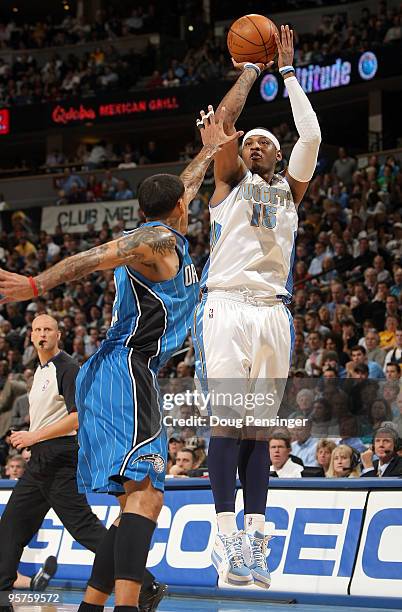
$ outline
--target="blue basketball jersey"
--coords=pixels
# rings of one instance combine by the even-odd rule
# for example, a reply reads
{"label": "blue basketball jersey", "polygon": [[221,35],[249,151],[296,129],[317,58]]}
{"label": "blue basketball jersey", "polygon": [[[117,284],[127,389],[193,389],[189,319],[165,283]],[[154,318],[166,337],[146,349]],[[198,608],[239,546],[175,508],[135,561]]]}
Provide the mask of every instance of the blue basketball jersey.
{"label": "blue basketball jersey", "polygon": [[199,285],[196,270],[189,254],[189,244],[185,237],[180,233],[158,221],[143,224],[140,228],[162,226],[170,230],[176,236],[176,248],[180,260],[179,271],[174,278],[160,282],[153,282],[128,266],[117,267],[114,273],[116,292],[111,326],[107,334],[106,342],[111,341],[133,349],[150,359],[149,367],[156,371],[166,363],[177,349],[181,347],[191,326],[195,308],[199,297]]}

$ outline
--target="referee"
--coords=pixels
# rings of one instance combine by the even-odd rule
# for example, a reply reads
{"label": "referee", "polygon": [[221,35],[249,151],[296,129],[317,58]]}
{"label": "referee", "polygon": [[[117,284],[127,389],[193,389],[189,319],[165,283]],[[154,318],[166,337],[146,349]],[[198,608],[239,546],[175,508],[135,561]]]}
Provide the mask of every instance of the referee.
{"label": "referee", "polygon": [[[49,315],[40,315],[33,320],[31,339],[37,351],[40,363],[35,372],[32,388],[29,395],[30,430],[11,433],[11,444],[19,450],[31,447],[31,457],[24,474],[14,488],[0,521],[0,591],[11,591],[17,576],[17,569],[24,548],[39,529],[46,514],[52,508],[73,537],[86,548],[94,552],[107,530],[90,508],[84,495],[78,492],[76,480],[78,449],[77,439],[78,417],[75,405],[75,382],[79,367],[71,357],[59,348],[60,333],[57,321]],[[152,574],[146,571],[141,596],[143,606],[139,608],[145,612],[155,610],[166,586],[155,583]],[[0,611],[6,609],[0,605]]]}

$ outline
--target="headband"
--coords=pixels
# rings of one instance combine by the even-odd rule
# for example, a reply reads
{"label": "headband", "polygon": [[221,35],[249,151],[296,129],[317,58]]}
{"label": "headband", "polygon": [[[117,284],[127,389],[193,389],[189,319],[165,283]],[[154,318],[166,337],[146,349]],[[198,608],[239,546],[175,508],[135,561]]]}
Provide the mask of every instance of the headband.
{"label": "headband", "polygon": [[256,128],[247,132],[243,138],[242,145],[242,149],[246,140],[247,139],[252,136],[266,136],[274,145],[277,151],[281,150],[280,149],[280,144],[277,138],[269,131],[263,128]]}

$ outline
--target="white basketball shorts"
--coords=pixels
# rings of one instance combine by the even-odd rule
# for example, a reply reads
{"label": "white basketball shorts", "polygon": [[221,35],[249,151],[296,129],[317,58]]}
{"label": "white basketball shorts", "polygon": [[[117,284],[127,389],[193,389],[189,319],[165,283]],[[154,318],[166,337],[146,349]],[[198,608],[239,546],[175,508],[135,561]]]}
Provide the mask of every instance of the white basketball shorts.
{"label": "white basketball shorts", "polygon": [[294,331],[292,317],[287,307],[277,299],[270,302],[256,300],[239,292],[213,291],[207,293],[197,307],[194,318],[193,339],[196,361],[196,375],[205,389],[240,390],[244,393],[255,392],[270,392],[276,385],[281,400],[289,370],[294,340]]}

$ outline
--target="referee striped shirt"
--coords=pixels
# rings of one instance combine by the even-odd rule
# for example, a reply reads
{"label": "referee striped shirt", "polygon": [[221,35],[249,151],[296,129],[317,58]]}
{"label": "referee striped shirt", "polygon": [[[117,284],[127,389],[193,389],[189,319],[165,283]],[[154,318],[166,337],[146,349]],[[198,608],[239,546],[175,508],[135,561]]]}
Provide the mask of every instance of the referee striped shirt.
{"label": "referee striped shirt", "polygon": [[[35,372],[33,383],[29,396],[30,431],[36,431],[42,428],[56,423],[71,413],[76,411],[75,396],[75,383],[79,368],[76,362],[65,351],[61,351],[42,366],[40,363]],[[78,432],[72,431],[69,435],[74,436]]]}

